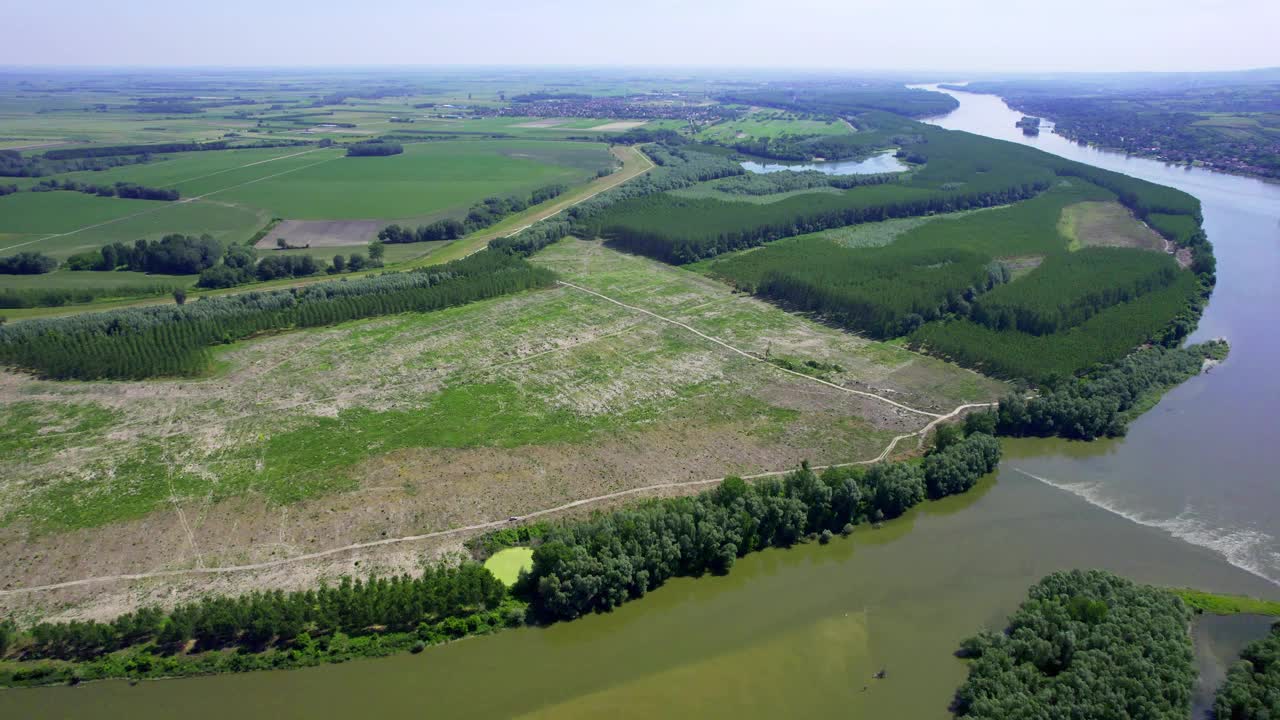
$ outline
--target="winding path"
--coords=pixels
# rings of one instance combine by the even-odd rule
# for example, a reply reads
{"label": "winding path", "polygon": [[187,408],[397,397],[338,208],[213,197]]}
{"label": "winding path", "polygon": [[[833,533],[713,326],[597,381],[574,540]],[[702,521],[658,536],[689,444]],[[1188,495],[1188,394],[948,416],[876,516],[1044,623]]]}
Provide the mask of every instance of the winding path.
{"label": "winding path", "polygon": [[[261,570],[333,556],[343,553],[488,530],[509,526],[513,520],[504,519],[433,532],[352,544],[291,557],[257,563],[216,567],[200,567],[92,577],[51,584],[4,590],[0,590],[0,597],[120,581],[131,581],[183,576],[218,575]],[[695,487],[720,483],[725,477],[711,479],[653,484],[577,500],[550,508],[535,511],[519,517],[521,521],[537,518],[604,501],[663,490]],[[900,441],[913,437],[923,438],[932,427],[943,421],[957,416],[969,409],[994,406],[996,403],[974,403],[959,406],[949,413],[939,416],[918,431],[897,436],[891,440],[882,452],[872,459],[822,466],[812,466],[811,469],[819,471],[827,468],[874,464],[887,458]],[[792,468],[740,476],[744,481],[787,474]]]}

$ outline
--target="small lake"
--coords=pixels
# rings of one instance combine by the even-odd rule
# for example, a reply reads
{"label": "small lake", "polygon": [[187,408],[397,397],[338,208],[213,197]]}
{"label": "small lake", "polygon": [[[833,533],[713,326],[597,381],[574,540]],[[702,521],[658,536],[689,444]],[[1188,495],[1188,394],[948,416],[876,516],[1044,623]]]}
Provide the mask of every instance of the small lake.
{"label": "small lake", "polygon": [[744,161],[740,163],[742,167],[750,172],[760,174],[784,171],[816,171],[831,175],[847,175],[888,173],[905,171],[909,167],[894,157],[894,151],[890,150],[863,160],[847,160],[800,163]]}

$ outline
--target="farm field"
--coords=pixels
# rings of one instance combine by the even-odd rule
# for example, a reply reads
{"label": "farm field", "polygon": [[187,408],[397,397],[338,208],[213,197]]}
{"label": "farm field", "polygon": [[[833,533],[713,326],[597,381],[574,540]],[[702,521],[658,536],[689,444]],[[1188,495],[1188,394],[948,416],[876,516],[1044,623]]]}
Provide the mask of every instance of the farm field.
{"label": "farm field", "polygon": [[818,120],[782,111],[765,110],[754,112],[740,119],[726,121],[709,126],[699,131],[696,137],[702,140],[725,142],[750,138],[774,138],[784,135],[844,135],[853,133],[852,128],[838,119]]}
{"label": "farm field", "polygon": [[[273,336],[230,346],[219,355],[217,373],[201,380],[56,384],[9,373],[0,376],[3,506],[0,587],[44,583],[91,574],[263,561],[383,537],[427,532],[526,513],[576,499],[657,483],[781,469],[807,458],[818,464],[872,458],[896,435],[917,430],[930,419],[745,358],[684,329],[568,286],[424,314],[395,316]],[[878,392],[906,405],[935,413],[999,396],[1002,384],[894,346],[870,342],[784,312],[694,273],[613,251],[596,242],[567,239],[534,257],[568,281],[688,325],[752,354],[839,366],[824,379],[851,388]],[[5,603],[57,602],[73,615],[136,602],[136,588],[108,598],[98,588],[41,596],[5,596]],[[350,571],[349,559],[339,558],[271,570],[271,586],[301,586],[332,572]],[[410,567],[423,547],[390,548],[379,563],[390,569]],[[167,593],[173,586],[161,582],[142,592]],[[90,559],[81,550],[91,544],[103,550]],[[250,573],[232,582],[264,582]]]}

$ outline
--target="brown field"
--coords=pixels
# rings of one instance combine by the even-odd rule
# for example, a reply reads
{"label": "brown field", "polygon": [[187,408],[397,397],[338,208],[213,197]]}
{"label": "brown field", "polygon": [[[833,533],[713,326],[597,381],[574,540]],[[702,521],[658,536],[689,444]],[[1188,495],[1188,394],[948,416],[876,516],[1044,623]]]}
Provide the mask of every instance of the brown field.
{"label": "brown field", "polygon": [[317,221],[287,220],[277,225],[273,230],[256,243],[255,247],[262,249],[272,249],[277,247],[277,238],[285,238],[291,247],[334,247],[366,244],[375,238],[379,230],[386,224],[381,221],[371,220]]}

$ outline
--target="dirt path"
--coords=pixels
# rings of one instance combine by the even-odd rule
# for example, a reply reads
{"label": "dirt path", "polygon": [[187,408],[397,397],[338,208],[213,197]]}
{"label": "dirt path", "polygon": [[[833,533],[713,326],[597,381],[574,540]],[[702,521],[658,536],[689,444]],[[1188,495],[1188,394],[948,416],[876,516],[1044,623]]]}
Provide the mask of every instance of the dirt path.
{"label": "dirt path", "polygon": [[[296,556],[258,563],[217,567],[201,567],[93,577],[51,584],[6,590],[0,590],[0,597],[104,583],[202,575],[216,575],[263,570],[291,564],[324,558],[343,553],[470,533],[474,533],[510,526],[513,520],[504,519],[428,533],[351,544]],[[576,508],[620,498],[663,490],[692,488],[720,483],[725,477],[711,479],[654,484],[581,499],[521,516],[517,520],[525,521],[567,511]],[[947,414],[938,416],[918,431],[897,436],[875,457],[870,459],[823,466],[812,466],[811,470],[820,471],[832,467],[844,467],[873,464],[886,460],[901,440],[917,436],[921,441],[933,427],[944,421],[958,416],[967,410],[994,406],[996,403],[972,403],[958,406]],[[787,474],[793,469],[786,469],[741,476],[743,480],[753,480]]]}
{"label": "dirt path", "polygon": [[686,324],[639,307],[626,304],[595,291],[564,281],[556,281],[561,285],[598,297],[616,305],[645,314],[662,321],[682,328],[748,359],[769,365],[783,372],[848,393],[874,399],[913,413],[939,419],[945,416],[911,407],[882,396],[872,393],[853,389],[802,373],[775,365],[756,355],[740,349],[714,337],[705,334]]}

